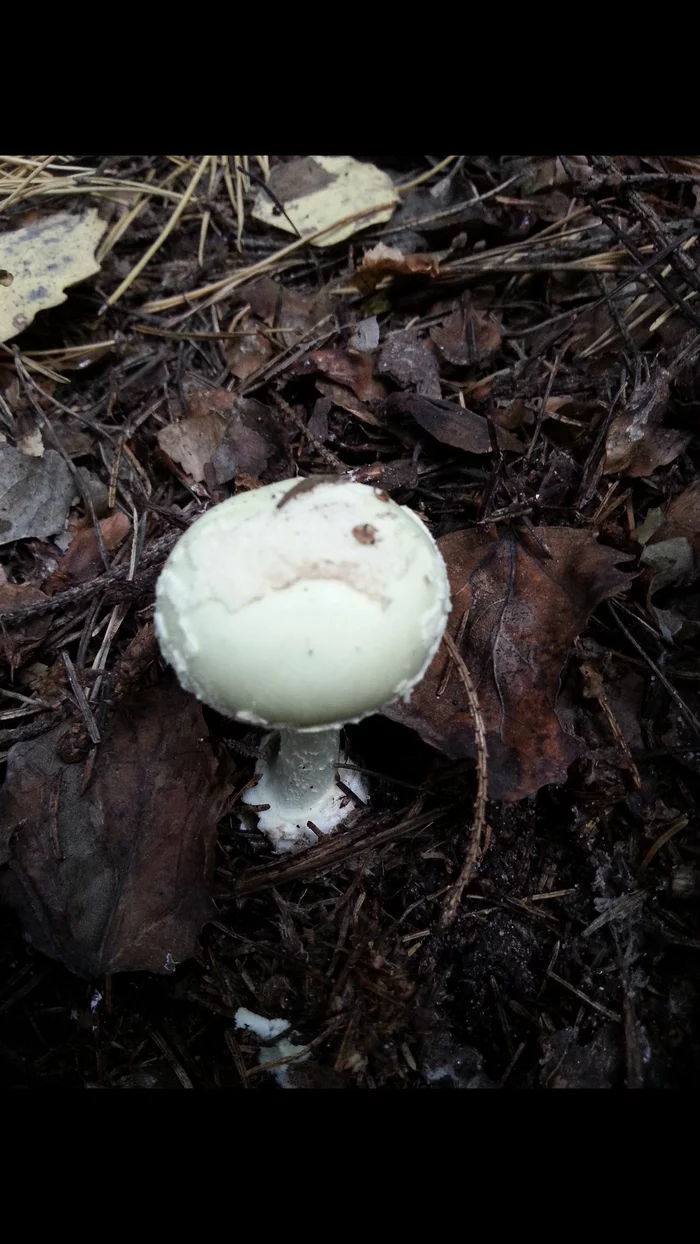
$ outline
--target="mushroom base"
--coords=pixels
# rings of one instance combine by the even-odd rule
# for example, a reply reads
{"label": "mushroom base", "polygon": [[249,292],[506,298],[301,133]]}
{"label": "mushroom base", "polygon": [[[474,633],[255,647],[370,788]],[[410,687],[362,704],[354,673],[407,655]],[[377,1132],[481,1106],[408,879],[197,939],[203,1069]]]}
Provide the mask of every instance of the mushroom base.
{"label": "mushroom base", "polygon": [[[258,827],[269,838],[277,852],[288,852],[316,843],[319,836],[307,825],[310,820],[321,834],[328,834],[344,821],[355,808],[354,802],[337,787],[336,782],[339,759],[339,734],[336,729],[307,732],[285,729],[280,732],[280,745],[277,755],[270,761],[258,765],[259,781],[243,797],[243,802],[250,805],[269,804],[269,808],[257,812]],[[369,794],[360,774],[350,770],[342,770],[342,783],[365,802]]]}

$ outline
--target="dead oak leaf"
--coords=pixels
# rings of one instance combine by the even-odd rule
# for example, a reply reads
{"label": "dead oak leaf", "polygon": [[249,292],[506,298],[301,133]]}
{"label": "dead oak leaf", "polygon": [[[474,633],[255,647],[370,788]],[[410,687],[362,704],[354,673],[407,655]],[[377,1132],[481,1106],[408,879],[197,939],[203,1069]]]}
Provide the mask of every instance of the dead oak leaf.
{"label": "dead oak leaf", "polygon": [[47,599],[46,595],[35,586],[27,583],[23,584],[1,583],[0,588],[0,651],[9,665],[11,672],[15,670],[29,658],[45,639],[49,629],[51,618],[47,616],[29,619],[22,624],[21,631],[13,632],[6,627],[12,623],[12,613],[33,604],[42,603]]}
{"label": "dead oak leaf", "polygon": [[105,727],[88,790],[82,795],[83,766],[62,764],[56,753],[59,730],[17,745],[10,750],[0,833],[0,896],[16,913],[34,947],[86,979],[116,971],[171,972],[179,962],[195,954],[202,925],[216,913],[207,886],[217,822],[231,788],[210,747],[200,705],[170,681],[124,699]]}
{"label": "dead oak leaf", "polygon": [[696,481],[687,488],[669,503],[664,518],[649,540],[649,545],[680,537],[685,537],[693,550],[696,566],[700,560],[700,481]]}
{"label": "dead oak leaf", "polygon": [[430,336],[445,361],[455,366],[464,367],[483,362],[495,354],[501,346],[502,336],[500,326],[493,320],[488,318],[469,304],[457,309],[437,326],[430,330]]}
{"label": "dead oak leaf", "polygon": [[182,468],[183,472],[197,482],[205,481],[205,463],[209,463],[223,440],[226,429],[226,420],[216,411],[202,412],[161,428],[157,436],[158,446],[168,458]]}
{"label": "dead oak leaf", "polygon": [[624,408],[615,416],[607,433],[603,469],[605,475],[623,472],[633,477],[647,477],[660,467],[667,465],[679,456],[691,438],[689,434],[660,426],[669,401],[670,381],[668,372],[660,368],[647,382],[637,388]]}
{"label": "dead oak leaf", "polygon": [[282,287],[274,326],[278,331],[275,339],[287,348],[293,347],[303,340],[310,340],[318,326],[328,318],[333,309],[333,302],[331,292],[325,286],[317,293],[308,297],[286,287]]}
{"label": "dead oak leaf", "polygon": [[240,324],[234,337],[224,343],[224,354],[231,373],[243,383],[266,365],[274,354],[274,347],[264,332],[260,331],[260,324],[251,316],[246,316]]}
{"label": "dead oak leaf", "polygon": [[352,414],[362,422],[377,427],[384,427],[382,421],[346,386],[327,381],[317,380],[316,387],[323,396],[331,401],[332,405],[340,408]]}
{"label": "dead oak leaf", "polygon": [[[487,420],[475,412],[444,400],[428,399],[417,394],[402,392],[390,395],[382,406],[382,412],[392,417],[399,415],[409,416],[425,431],[442,443],[473,454],[485,454],[493,451]],[[518,451],[522,448],[520,441],[512,433],[496,427],[496,437],[501,448]]]}
{"label": "dead oak leaf", "polygon": [[287,443],[286,434],[270,409],[255,399],[240,398],[229,390],[193,390],[188,397],[188,416],[160,430],[158,437],[159,447],[169,460],[178,465],[197,482],[204,482],[216,488],[243,473],[257,478],[263,474],[270,463],[284,458]]}
{"label": "dead oak leaf", "polygon": [[[510,532],[498,537],[474,530],[456,531],[437,542],[447,565],[453,604],[448,630],[455,638],[466,611],[468,619],[461,648],[472,678],[486,729],[489,798],[513,802],[533,793],[546,784],[564,782],[569,765],[583,752],[582,743],[564,730],[555,710],[559,680],[570,647],[598,603],[626,587],[630,577],[617,567],[631,558],[601,545],[587,532],[564,528],[537,529],[552,556],[541,561]],[[415,688],[408,705],[396,704],[385,710],[387,716],[418,731],[425,741],[454,758],[476,756],[474,730],[462,684],[453,672],[444,693],[438,697],[449,657],[442,646],[421,683]]]}
{"label": "dead oak leaf", "polygon": [[417,254],[404,254],[399,250],[380,242],[365,253],[361,263],[353,275],[352,282],[362,294],[373,291],[381,279],[386,276],[403,277],[420,275],[430,277],[437,276],[439,269],[438,263],[431,255]]}
{"label": "dead oak leaf", "polygon": [[387,396],[387,389],[382,383],[374,378],[372,360],[367,354],[335,347],[312,351],[303,361],[305,372],[316,371],[332,382],[349,387],[361,402],[379,402]]}
{"label": "dead oak leaf", "polygon": [[255,399],[236,397],[232,413],[227,420],[224,438],[211,459],[212,484],[217,487],[236,477],[245,476],[258,479],[271,471],[284,470],[287,463],[288,453],[288,438],[285,428],[271,409]]}
{"label": "dead oak leaf", "polygon": [[[93,526],[76,532],[59,564],[58,568],[50,575],[44,586],[49,595],[91,579],[103,569],[101,554]],[[105,549],[109,552],[116,550],[131,530],[131,524],[127,516],[121,511],[117,511],[100,522],[100,528]]]}
{"label": "dead oak leaf", "polygon": [[433,353],[423,340],[419,338],[415,330],[404,330],[394,334],[387,340],[380,353],[377,365],[377,370],[379,374],[388,376],[403,388],[414,387],[419,395],[429,398],[441,399],[441,392],[438,365]]}

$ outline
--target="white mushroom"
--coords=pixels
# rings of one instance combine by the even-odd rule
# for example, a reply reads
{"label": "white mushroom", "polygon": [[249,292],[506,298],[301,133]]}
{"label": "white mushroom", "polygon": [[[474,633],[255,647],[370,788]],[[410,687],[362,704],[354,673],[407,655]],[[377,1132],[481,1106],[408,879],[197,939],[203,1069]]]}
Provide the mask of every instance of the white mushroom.
{"label": "white mushroom", "polygon": [[[279,749],[273,759],[258,765],[259,780],[244,800],[259,807],[258,824],[281,852],[316,841],[318,832],[329,833],[353,810],[353,803],[336,785],[341,725],[358,721],[401,696],[406,698],[425,672],[440,643],[451,606],[445,565],[432,537],[418,516],[373,487],[322,476],[303,481],[289,480],[239,495],[214,507],[185,533],[170,555],[156,585],[156,629],[164,656],[176,671],[183,687],[223,714],[280,731]],[[363,800],[367,793],[358,773],[343,768],[341,781]]]}

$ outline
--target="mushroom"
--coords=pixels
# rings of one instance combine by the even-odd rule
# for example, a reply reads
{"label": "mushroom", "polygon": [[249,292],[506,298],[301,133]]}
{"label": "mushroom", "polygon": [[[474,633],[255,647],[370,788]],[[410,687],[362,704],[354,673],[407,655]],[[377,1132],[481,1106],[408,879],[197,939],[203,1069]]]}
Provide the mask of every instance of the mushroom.
{"label": "mushroom", "polygon": [[243,798],[258,811],[258,825],[279,851],[295,849],[333,830],[368,793],[359,773],[343,769],[344,792],[337,784],[341,726],[361,720],[399,697],[406,698],[424,674],[440,643],[451,607],[444,561],[424,523],[409,509],[393,502],[384,491],[341,478],[317,476],[301,481],[292,479],[237,495],[212,508],[183,535],[171,553],[157,582],[155,625],[161,649],[185,689],[222,714],[279,732],[277,754],[257,764],[258,782]]}

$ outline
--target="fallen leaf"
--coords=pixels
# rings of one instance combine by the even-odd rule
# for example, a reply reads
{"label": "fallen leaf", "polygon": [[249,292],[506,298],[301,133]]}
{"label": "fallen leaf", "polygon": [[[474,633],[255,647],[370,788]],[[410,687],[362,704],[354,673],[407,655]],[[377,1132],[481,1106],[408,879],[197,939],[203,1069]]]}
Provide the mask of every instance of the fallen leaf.
{"label": "fallen leaf", "polygon": [[254,399],[242,398],[227,390],[196,389],[188,393],[188,417],[161,430],[158,435],[159,445],[168,458],[177,463],[197,482],[207,481],[208,486],[217,487],[240,475],[261,476],[271,462],[284,459],[287,447],[287,438],[279,420],[269,408]]}
{"label": "fallen leaf", "polygon": [[91,208],[83,215],[64,212],[41,218],[17,230],[0,234],[0,267],[5,268],[14,277],[10,286],[0,289],[0,342],[10,340],[29,326],[39,311],[59,305],[67,299],[64,288],[98,273],[100,266],[94,258],[95,249],[108,226],[99,217],[97,209]]}
{"label": "fallen leaf", "polygon": [[31,457],[6,444],[0,444],[0,545],[19,539],[55,535],[63,530],[76,486],[68,466],[55,450],[47,450],[42,458]]}
{"label": "fallen leaf", "polygon": [[652,573],[647,590],[647,606],[651,614],[655,617],[662,630],[672,636],[687,629],[687,618],[678,609],[660,609],[655,606],[653,598],[662,589],[691,579],[694,567],[694,557],[691,545],[685,536],[677,536],[673,538],[649,544],[643,551],[639,563]]}
{"label": "fallen leaf", "polygon": [[[94,528],[90,526],[76,532],[57,568],[50,576],[43,586],[49,595],[80,583],[89,581],[103,570],[102,560]],[[112,515],[99,523],[105,549],[110,552],[116,549],[131,531],[131,524],[127,516],[121,511],[117,511]]]}
{"label": "fallen leaf", "polygon": [[376,314],[355,324],[349,343],[351,348],[361,351],[372,351],[379,345],[379,327]]}
{"label": "fallen leaf", "polygon": [[242,335],[224,343],[224,354],[230,370],[235,377],[243,382],[262,368],[274,354],[274,348],[267,336],[259,330],[259,324],[251,315],[244,317],[237,330]]}
{"label": "fallen leaf", "polygon": [[623,472],[633,477],[647,477],[660,467],[669,464],[682,452],[692,436],[660,425],[669,401],[670,388],[668,372],[660,368],[650,379],[633,393],[628,403],[614,418],[607,434],[603,470],[604,475]]}
{"label": "fallen leaf", "polygon": [[317,350],[304,357],[304,371],[317,371],[332,381],[349,387],[362,402],[378,402],[387,397],[387,388],[374,378],[372,360],[367,354],[332,347]]}
{"label": "fallen leaf", "polygon": [[114,971],[172,972],[178,963],[196,953],[201,926],[216,914],[207,886],[217,823],[230,789],[209,742],[200,704],[170,681],[124,699],[104,728],[88,790],[82,795],[83,766],[62,764],[55,753],[60,730],[14,745],[9,752],[0,833],[0,860],[8,862],[0,871],[0,896],[14,910],[34,947],[81,977],[92,978]]}
{"label": "fallen leaf", "polygon": [[[513,803],[547,784],[564,782],[568,767],[583,751],[581,742],[563,729],[555,708],[560,676],[571,645],[598,604],[627,585],[630,577],[617,567],[631,558],[599,544],[587,531],[546,527],[536,529],[552,555],[541,561],[510,532],[498,538],[482,531],[464,530],[451,533],[437,542],[448,568],[453,607],[448,629],[455,638],[467,611],[468,621],[461,648],[475,688],[486,733],[489,797]],[[476,756],[474,730],[463,687],[454,669],[444,693],[438,698],[448,658],[442,646],[421,683],[416,687],[408,705],[395,704],[384,711],[387,716],[418,731],[425,741],[454,758]]]}
{"label": "fallen leaf", "polygon": [[288,444],[286,433],[278,418],[268,407],[254,399],[236,398],[234,410],[227,421],[224,438],[211,459],[214,485],[219,486],[241,475],[260,479],[273,463],[281,466],[286,461]]}
{"label": "fallen leaf", "polygon": [[275,327],[279,330],[277,338],[285,348],[292,347],[311,334],[317,325],[327,317],[332,310],[332,301],[328,290],[324,288],[321,292],[311,297],[305,297],[290,289],[282,288],[277,311]]}
{"label": "fallen leaf", "polygon": [[[277,200],[284,205],[285,215],[269,193],[261,188],[256,198],[252,214],[255,219],[274,226],[286,232],[303,236],[321,229],[329,230],[311,243],[316,246],[327,247],[339,243],[358,231],[389,220],[400,199],[390,177],[371,163],[360,162],[349,157],[308,156],[281,163],[271,170],[268,185]],[[367,215],[333,229],[333,225],[350,215],[365,211]]]}
{"label": "fallen leaf", "polygon": [[325,445],[329,434],[329,417],[333,404],[331,397],[322,396],[315,401],[313,410],[307,424],[307,433]]}
{"label": "fallen leaf", "polygon": [[0,628],[0,648],[12,673],[30,657],[46,637],[51,622],[48,616],[29,619],[22,625],[21,632],[14,633],[5,626],[11,622],[13,612],[26,606],[42,602],[47,599],[44,593],[31,584],[11,584],[3,583],[0,587],[0,617],[2,621]]}
{"label": "fallen leaf", "polygon": [[387,246],[381,242],[364,254],[362,261],[352,276],[352,283],[360,292],[365,293],[373,291],[384,276],[408,276],[421,275],[431,277],[437,276],[439,269],[438,263],[431,255],[417,254],[405,254],[396,248]]}
{"label": "fallen leaf", "polygon": [[663,521],[657,526],[649,540],[649,545],[681,536],[686,537],[694,553],[696,565],[700,563],[700,481],[696,481],[669,503]]}
{"label": "fallen leaf", "polygon": [[689,599],[685,596],[680,603],[681,607],[658,608],[652,599],[659,590],[675,584],[692,582],[700,569],[700,483],[695,482],[669,503],[664,514],[658,507],[649,511],[644,522],[635,532],[635,538],[645,546],[639,562],[653,573],[647,591],[647,606],[665,634],[687,641],[694,638],[700,628],[693,617]]}
{"label": "fallen leaf", "polygon": [[258,320],[270,327],[274,326],[281,290],[280,286],[270,277],[264,275],[251,283],[240,287],[237,292],[240,303],[249,306],[251,314]]}
{"label": "fallen leaf", "polygon": [[194,418],[200,418],[211,413],[228,414],[233,410],[236,400],[236,396],[232,391],[225,389],[214,389],[206,387],[194,386],[186,390],[187,410],[187,417]]}
{"label": "fallen leaf", "polygon": [[160,449],[188,475],[197,482],[202,482],[205,478],[204,468],[206,463],[210,462],[224,439],[227,424],[222,415],[213,411],[203,411],[196,415],[185,418],[160,429],[157,438]]}
{"label": "fallen leaf", "polygon": [[533,421],[533,416],[521,399],[516,399],[503,405],[494,407],[490,413],[491,420],[499,427],[509,431],[513,431],[525,424]]}
{"label": "fallen leaf", "polygon": [[502,338],[500,326],[496,322],[477,311],[468,300],[467,305],[462,305],[438,325],[430,330],[430,336],[445,361],[455,366],[464,367],[483,362],[497,352],[501,345]]}
{"label": "fallen leaf", "polygon": [[347,411],[357,417],[360,421],[375,427],[384,427],[382,421],[362,402],[358,399],[352,391],[345,386],[328,381],[316,380],[316,388],[336,406]]}
{"label": "fallen leaf", "polygon": [[414,386],[420,396],[440,399],[441,393],[438,365],[432,351],[418,336],[415,330],[404,331],[396,333],[389,338],[380,352],[377,369],[380,374],[387,375],[403,388]]}
{"label": "fallen leaf", "polygon": [[539,219],[549,223],[554,223],[566,217],[571,209],[571,200],[569,196],[558,190],[552,190],[548,193],[539,193],[534,201],[527,204],[527,210]]}
{"label": "fallen leaf", "polygon": [[[484,454],[492,452],[492,447],[487,420],[481,416],[456,404],[441,400],[432,400],[406,392],[391,394],[382,406],[382,412],[390,416],[405,415],[410,417],[422,428],[440,442],[473,454]],[[509,432],[495,428],[498,444],[504,449],[519,451],[522,447],[518,439]]]}

